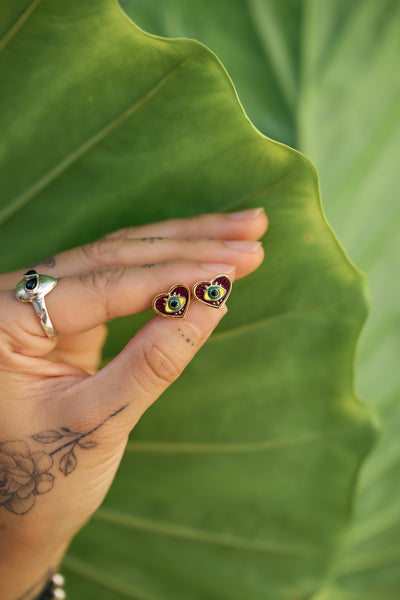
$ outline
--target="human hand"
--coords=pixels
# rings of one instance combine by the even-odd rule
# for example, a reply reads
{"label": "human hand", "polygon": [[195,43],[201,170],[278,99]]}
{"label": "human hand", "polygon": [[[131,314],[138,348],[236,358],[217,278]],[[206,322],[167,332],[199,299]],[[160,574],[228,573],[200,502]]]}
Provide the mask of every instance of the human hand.
{"label": "human hand", "polygon": [[[7,557],[0,568],[0,596],[2,600],[29,599],[37,593],[43,574],[57,567],[71,539],[102,502],[118,467],[130,432],[144,412],[179,375],[208,337],[226,312],[226,306],[216,310],[197,302],[192,303],[184,319],[168,319],[156,316],[141,329],[114,360],[97,372],[106,333],[105,321],[149,308],[155,295],[167,291],[175,283],[185,283],[190,287],[199,280],[212,280],[216,274],[225,273],[232,279],[241,278],[256,269],[263,261],[263,250],[255,241],[266,232],[267,222],[264,212],[255,210],[242,213],[204,215],[186,220],[174,220],[118,231],[94,243],[64,252],[36,267],[37,272],[59,278],[58,286],[45,298],[48,310],[59,338],[52,340],[46,336],[32,307],[17,301],[13,290],[26,269],[0,276],[0,532],[0,553]],[[19,572],[23,563],[23,578]]]}

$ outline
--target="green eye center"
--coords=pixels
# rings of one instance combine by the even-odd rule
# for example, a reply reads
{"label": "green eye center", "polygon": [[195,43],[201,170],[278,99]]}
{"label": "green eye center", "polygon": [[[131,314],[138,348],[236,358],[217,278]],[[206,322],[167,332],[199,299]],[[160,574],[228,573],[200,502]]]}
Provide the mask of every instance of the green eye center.
{"label": "green eye center", "polygon": [[185,303],[185,299],[180,296],[174,296],[170,298],[169,298],[167,302],[166,311],[169,312],[176,312],[180,310],[184,305]]}
{"label": "green eye center", "polygon": [[219,298],[221,294],[220,293],[219,289],[216,287],[211,287],[208,291],[210,297],[214,299],[215,299]]}
{"label": "green eye center", "polygon": [[205,290],[204,296],[204,300],[208,301],[215,302],[222,299],[226,293],[226,291],[222,286],[218,285],[213,285],[209,287]]}

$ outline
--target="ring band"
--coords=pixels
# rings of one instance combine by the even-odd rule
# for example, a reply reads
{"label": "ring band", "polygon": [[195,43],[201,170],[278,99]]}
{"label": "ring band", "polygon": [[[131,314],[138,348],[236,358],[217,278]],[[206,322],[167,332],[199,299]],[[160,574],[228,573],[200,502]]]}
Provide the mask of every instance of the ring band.
{"label": "ring band", "polygon": [[45,296],[54,289],[59,280],[47,275],[40,275],[34,270],[29,270],[24,274],[24,278],[19,282],[15,288],[15,295],[18,300],[22,302],[28,302],[32,303],[34,309],[39,318],[42,327],[48,338],[55,339],[58,335],[52,324],[45,302]]}

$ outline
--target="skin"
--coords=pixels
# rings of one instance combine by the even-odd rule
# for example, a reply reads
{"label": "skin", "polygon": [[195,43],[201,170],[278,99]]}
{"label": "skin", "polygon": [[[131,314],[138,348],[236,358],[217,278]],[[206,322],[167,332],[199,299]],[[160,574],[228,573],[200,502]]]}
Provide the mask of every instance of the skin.
{"label": "skin", "polygon": [[191,288],[197,281],[210,280],[219,273],[228,274],[233,281],[244,277],[259,267],[264,257],[262,246],[256,241],[266,233],[267,219],[263,210],[253,209],[242,213],[202,215],[188,220],[173,220],[117,231],[92,244],[64,252],[34,267],[37,271],[59,278],[58,285],[46,298],[48,310],[59,338],[51,340],[46,337],[31,305],[17,302],[13,290],[27,268],[0,276],[0,444],[0,453],[6,450],[12,455],[15,447],[3,443],[16,440],[24,448],[51,456],[37,493],[33,506],[20,515],[0,504],[0,597],[4,600],[30,600],[40,591],[49,571],[56,570],[72,538],[90,518],[104,498],[117,471],[129,434],[145,411],[181,373],[227,312],[226,305],[217,310],[198,302],[192,302],[184,319],[169,319],[156,315],[137,333],[113,361],[98,372],[98,367],[106,335],[105,321],[151,308],[153,297],[168,290],[176,282],[184,282]]}

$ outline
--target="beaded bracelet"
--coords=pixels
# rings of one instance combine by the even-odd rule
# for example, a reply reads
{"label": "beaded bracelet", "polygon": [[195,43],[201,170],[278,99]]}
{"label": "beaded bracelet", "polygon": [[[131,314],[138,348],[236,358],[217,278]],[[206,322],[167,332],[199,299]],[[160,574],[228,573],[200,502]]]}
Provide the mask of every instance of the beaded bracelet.
{"label": "beaded bracelet", "polygon": [[51,577],[46,586],[39,596],[35,600],[64,600],[66,597],[65,591],[62,589],[65,582],[64,578],[61,574],[57,573]]}

